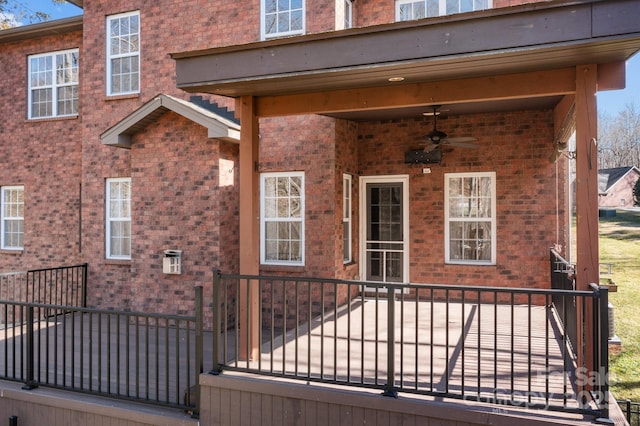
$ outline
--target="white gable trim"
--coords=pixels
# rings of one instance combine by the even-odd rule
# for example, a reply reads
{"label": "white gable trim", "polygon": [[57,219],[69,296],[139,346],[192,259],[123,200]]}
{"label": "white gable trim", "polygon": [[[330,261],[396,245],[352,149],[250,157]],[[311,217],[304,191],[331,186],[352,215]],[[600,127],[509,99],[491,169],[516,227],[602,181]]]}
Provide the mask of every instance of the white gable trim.
{"label": "white gable trim", "polygon": [[240,125],[193,103],[164,94],[160,94],[124,118],[101,135],[102,144],[130,149],[132,135],[142,130],[160,116],[168,111],[172,111],[208,129],[208,138],[215,138],[238,143],[240,138]]}

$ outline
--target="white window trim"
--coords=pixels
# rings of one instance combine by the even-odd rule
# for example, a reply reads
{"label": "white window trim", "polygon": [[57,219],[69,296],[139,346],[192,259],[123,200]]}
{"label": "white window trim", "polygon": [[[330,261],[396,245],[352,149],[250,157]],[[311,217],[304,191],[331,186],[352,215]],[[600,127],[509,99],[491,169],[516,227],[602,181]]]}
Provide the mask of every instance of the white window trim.
{"label": "white window trim", "polygon": [[[28,115],[28,119],[41,119],[61,117],[70,117],[77,116],[78,112],[67,114],[58,114],[58,107],[57,98],[58,94],[56,89],[61,87],[78,86],[78,94],[79,92],[79,79],[74,83],[66,83],[58,84],[56,81],[56,65],[55,63],[57,55],[72,53],[77,53],[79,63],[79,49],[76,48],[34,55],[30,55],[28,58],[28,69],[27,73],[28,81],[28,99],[27,103]],[[31,77],[32,71],[32,59],[36,59],[42,57],[48,57],[51,56],[54,63],[51,71],[52,73],[52,85],[32,87]],[[33,90],[45,89],[50,87],[52,90],[52,114],[47,116],[33,117],[32,104]],[[80,72],[78,67],[78,74]]]}
{"label": "white window trim", "polygon": [[[142,52],[142,42],[141,44],[142,30],[139,10],[138,11],[130,12],[106,16],[106,92],[107,96],[119,96],[123,95],[136,94],[140,93],[141,86]],[[133,53],[115,55],[111,55],[111,44],[110,21],[131,16],[138,16],[138,48],[137,52]],[[134,56],[138,56],[138,79],[137,90],[113,93],[112,86],[112,73],[111,60],[115,58],[133,57]]]}
{"label": "white window trim", "polygon": [[[13,186],[6,186],[2,187],[0,195],[1,196],[0,205],[1,210],[0,219],[0,229],[1,249],[6,250],[24,250],[24,216],[15,216],[5,217],[5,191],[21,190],[23,194],[23,203],[24,201],[24,186],[20,185],[15,185]],[[5,219],[22,220],[23,226],[23,246],[10,246],[6,245],[5,236]],[[23,205],[23,215],[24,213],[24,203]]]}
{"label": "white window trim", "polygon": [[[445,173],[444,177],[445,181],[444,201],[445,207],[444,211],[445,217],[445,223],[444,236],[445,242],[444,246],[445,254],[445,263],[450,264],[479,265],[496,265],[497,247],[496,210],[496,172],[480,172],[474,173],[470,172],[468,173]],[[486,221],[491,223],[491,258],[489,261],[459,260],[450,258],[450,233],[449,196],[449,187],[451,178],[464,178],[467,177],[491,177],[491,208],[492,216]]]}
{"label": "white window trim", "polygon": [[353,27],[353,0],[335,0],[335,30],[341,30],[348,29]]}
{"label": "white window trim", "polygon": [[[395,17],[396,21],[400,21],[400,6],[404,4],[420,3],[420,0],[396,0],[395,9]],[[446,9],[446,0],[439,0],[439,5],[438,10],[439,14],[438,16],[447,16]],[[493,0],[487,0],[487,9],[493,8]],[[426,0],[422,0],[425,4],[426,9]]]}
{"label": "white window trim", "polygon": [[[268,265],[305,266],[305,248],[306,244],[305,229],[306,219],[305,200],[306,196],[305,179],[305,172],[269,172],[260,174],[260,258],[261,264]],[[300,203],[301,215],[300,219],[292,218],[286,218],[287,221],[301,221],[301,261],[290,261],[266,260],[266,237],[265,198],[265,179],[273,177],[300,177],[302,190]]]}
{"label": "white window trim", "polygon": [[347,224],[348,233],[347,244],[348,258],[344,259],[344,250],[343,253],[343,263],[346,264],[353,261],[352,238],[353,240],[352,209],[353,202],[352,195],[352,176],[349,174],[343,174],[343,216],[342,220],[343,224],[343,230]]}
{"label": "white window trim", "polygon": [[265,0],[261,0],[260,21],[260,30],[261,40],[305,34],[306,28],[306,0],[302,0],[302,20],[301,29],[297,30],[284,32],[280,32],[269,34],[266,33],[266,9]]}
{"label": "white window trim", "polygon": [[[112,183],[127,182],[131,185],[131,178],[110,178],[106,180],[105,191],[105,240],[106,258],[109,259],[130,260],[132,255],[111,255],[111,238],[110,225],[112,221],[119,221],[131,223],[131,215],[127,218],[110,218],[110,187]],[[131,199],[129,201],[131,204]],[[129,252],[131,252],[130,248]]]}

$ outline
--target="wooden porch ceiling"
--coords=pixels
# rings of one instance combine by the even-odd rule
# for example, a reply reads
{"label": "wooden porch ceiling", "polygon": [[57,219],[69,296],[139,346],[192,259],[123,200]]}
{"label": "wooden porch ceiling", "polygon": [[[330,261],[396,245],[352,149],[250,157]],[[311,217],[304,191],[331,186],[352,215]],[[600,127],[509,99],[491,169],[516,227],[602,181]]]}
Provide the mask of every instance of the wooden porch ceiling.
{"label": "wooden porch ceiling", "polygon": [[[516,109],[555,106],[564,94],[575,92],[575,81],[569,74],[577,65],[622,63],[640,49],[640,2],[636,0],[559,0],[554,1],[418,21],[405,22],[190,52],[175,53],[178,87],[188,92],[201,92],[233,97],[258,96],[257,115],[262,116],[307,113],[320,113],[354,119],[421,111],[424,106],[437,103],[455,104],[456,114],[487,110],[489,101],[494,109]],[[460,82],[490,85],[496,92],[473,93],[467,96],[469,86],[456,90]],[[561,80],[572,79],[570,86],[559,90],[551,71],[562,74]],[[522,84],[530,86],[529,81],[538,82],[535,93],[516,93]],[[402,83],[388,82],[390,77],[403,77]]]}

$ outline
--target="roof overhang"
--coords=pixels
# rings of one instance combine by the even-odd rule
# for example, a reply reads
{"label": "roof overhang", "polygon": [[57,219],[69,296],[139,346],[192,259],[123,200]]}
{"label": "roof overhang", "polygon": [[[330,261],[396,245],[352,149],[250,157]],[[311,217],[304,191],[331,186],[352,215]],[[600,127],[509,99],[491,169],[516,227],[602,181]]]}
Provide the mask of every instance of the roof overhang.
{"label": "roof overhang", "polygon": [[206,128],[208,137],[239,143],[240,127],[238,123],[229,120],[204,108],[190,102],[164,94],[160,94],[149,101],[104,132],[101,136],[102,144],[126,148],[131,148],[131,139],[133,135],[141,131],[168,111],[172,111]]}
{"label": "roof overhang", "polygon": [[234,46],[171,54],[176,61],[177,86],[188,92],[204,92],[232,97],[247,96],[276,96],[361,88],[388,87],[398,83],[388,82],[391,77],[403,77],[402,85],[540,71],[572,67],[583,64],[623,63],[640,49],[640,0],[558,0],[552,1],[428,19],[274,40]]}
{"label": "roof overhang", "polygon": [[54,35],[60,35],[72,32],[83,30],[83,15],[77,16],[44,22],[35,24],[16,27],[8,29],[0,30],[0,43],[6,43],[42,37]]}

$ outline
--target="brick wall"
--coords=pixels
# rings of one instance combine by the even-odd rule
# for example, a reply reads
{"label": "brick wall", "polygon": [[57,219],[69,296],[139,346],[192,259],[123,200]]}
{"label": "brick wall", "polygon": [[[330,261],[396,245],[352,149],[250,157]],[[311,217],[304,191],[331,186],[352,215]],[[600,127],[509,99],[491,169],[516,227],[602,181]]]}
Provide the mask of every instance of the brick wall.
{"label": "brick wall", "polygon": [[[556,188],[564,179],[564,169],[548,161],[553,149],[553,120],[551,111],[529,111],[462,116],[442,117],[438,120],[438,128],[452,136],[473,136],[478,138],[479,149],[445,149],[441,165],[407,165],[403,163],[404,151],[421,147],[423,136],[432,128],[430,118],[421,118],[372,123],[361,123],[359,127],[359,145],[360,173],[364,175],[387,174],[410,174],[410,255],[411,281],[418,283],[473,284],[501,286],[549,287],[548,264],[549,248],[557,243],[566,247],[566,223],[557,223],[557,214],[564,215],[563,207],[556,211]],[[497,211],[497,262],[496,266],[444,265],[444,174],[454,172],[477,172],[496,171]],[[431,174],[422,174],[423,167],[431,168]],[[562,230],[559,238],[556,232],[556,227]]]}
{"label": "brick wall", "polygon": [[[169,112],[134,137],[131,151],[102,145],[100,135],[159,93],[165,93],[186,99],[190,96],[175,87],[175,64],[169,53],[259,41],[259,9],[256,2],[204,2],[197,0],[154,2],[135,0],[97,0],[84,3],[84,32],[0,45],[0,70],[10,83],[0,86],[2,98],[13,100],[0,105],[3,121],[0,137],[8,155],[0,157],[0,185],[24,184],[27,204],[24,253],[0,255],[0,268],[9,270],[88,261],[90,305],[150,310],[170,307],[177,312],[190,311],[191,287],[211,283],[211,267],[221,267],[224,272],[237,272],[238,234],[237,173],[232,176],[233,185],[220,186],[221,159],[237,164],[238,146],[207,139],[205,129]],[[546,283],[540,271],[548,249],[558,238],[551,238],[547,223],[553,223],[557,168],[547,162],[552,132],[550,112],[529,112],[442,119],[442,129],[450,133],[472,133],[493,149],[445,153],[442,166],[434,166],[431,176],[421,175],[421,166],[405,166],[402,157],[432,127],[429,119],[370,123],[356,123],[319,116],[303,116],[261,120],[260,171],[306,171],[306,260],[304,268],[264,267],[263,272],[357,279],[359,264],[342,265],[342,172],[353,174],[353,258],[358,259],[358,178],[363,175],[407,173],[411,174],[412,280],[422,282],[498,283],[524,275],[523,285],[531,286]],[[486,170],[488,163],[498,173],[499,197],[499,253],[497,266],[478,268],[443,266],[443,172],[449,171]],[[26,55],[81,46],[80,118],[32,122],[26,120]],[[141,93],[133,96],[109,97],[105,96],[105,16],[140,9],[142,32]],[[134,209],[132,261],[105,260],[105,178],[132,176]],[[357,26],[394,22],[394,2],[359,0],[354,5]],[[307,33],[322,32],[334,29],[334,1],[307,2]],[[168,248],[184,249],[185,272],[181,277],[161,275],[161,252]],[[234,107],[231,99],[216,98],[221,104]],[[496,8],[522,2],[496,2]],[[523,248],[521,240],[533,241]]]}
{"label": "brick wall", "polygon": [[[260,13],[247,2],[207,2],[208,13],[199,0],[175,2],[111,1],[88,1],[84,8],[84,47],[81,69],[84,84],[81,99],[83,107],[82,149],[83,213],[82,232],[84,257],[90,264],[90,300],[93,305],[150,310],[162,304],[176,312],[189,311],[193,285],[200,284],[210,288],[212,267],[221,267],[227,272],[237,272],[237,260],[231,253],[237,254],[237,172],[232,176],[233,184],[218,188],[220,159],[237,162],[237,146],[206,139],[206,129],[171,114],[164,115],[156,126],[150,126],[135,136],[131,150],[102,146],[100,139],[101,134],[161,92],[188,100],[190,95],[175,87],[175,64],[169,53],[258,40],[259,26],[254,25]],[[105,75],[106,15],[140,10],[141,34],[141,91],[137,96],[106,97]],[[133,253],[131,262],[105,260],[104,189],[106,178],[131,176],[133,188]],[[162,249],[183,249],[185,273],[179,277],[160,274]],[[173,191],[173,200],[166,200],[160,192],[168,187]],[[223,106],[234,106],[232,99],[215,98]],[[197,193],[207,187],[208,194]]]}
{"label": "brick wall", "polygon": [[[274,119],[260,119],[261,146],[259,162],[259,172],[305,171],[305,267],[288,267],[272,266],[262,267],[260,271],[281,272],[310,276],[314,275],[333,276],[336,255],[343,256],[342,252],[336,254],[332,231],[327,233],[335,224],[335,216],[341,207],[336,205],[335,195],[330,189],[334,188],[336,183],[335,158],[335,148],[333,142],[335,138],[335,120],[327,117],[306,115]],[[339,179],[341,185],[341,174]]]}
{"label": "brick wall", "polygon": [[0,186],[24,185],[25,206],[24,229],[24,251],[0,251],[0,273],[38,267],[75,263],[79,261],[80,239],[79,234],[81,151],[81,118],[76,117],[59,119],[27,120],[28,56],[80,47],[82,34],[76,32],[58,36],[38,38],[20,42],[0,44],[0,73],[2,80],[0,87],[0,116],[2,120],[0,127],[0,143],[2,147],[0,158]]}

